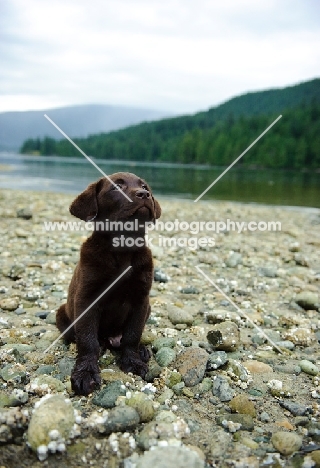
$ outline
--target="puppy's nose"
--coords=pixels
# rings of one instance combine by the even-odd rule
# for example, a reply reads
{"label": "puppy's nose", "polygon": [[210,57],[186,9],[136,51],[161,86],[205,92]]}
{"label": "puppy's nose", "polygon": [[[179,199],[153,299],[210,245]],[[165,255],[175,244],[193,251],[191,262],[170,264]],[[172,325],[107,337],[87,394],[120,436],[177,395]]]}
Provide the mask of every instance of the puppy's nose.
{"label": "puppy's nose", "polygon": [[147,190],[144,189],[140,189],[136,191],[136,197],[143,199],[146,199],[150,198],[150,192]]}

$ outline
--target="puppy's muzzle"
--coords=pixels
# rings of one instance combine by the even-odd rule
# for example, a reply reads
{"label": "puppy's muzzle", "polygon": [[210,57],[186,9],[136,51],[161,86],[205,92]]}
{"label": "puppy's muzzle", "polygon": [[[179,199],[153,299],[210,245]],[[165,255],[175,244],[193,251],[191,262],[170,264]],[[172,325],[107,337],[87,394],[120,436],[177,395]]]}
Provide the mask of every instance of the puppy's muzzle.
{"label": "puppy's muzzle", "polygon": [[151,196],[149,191],[144,189],[141,189],[137,191],[136,192],[135,196],[138,198],[143,199],[149,199],[150,197]]}

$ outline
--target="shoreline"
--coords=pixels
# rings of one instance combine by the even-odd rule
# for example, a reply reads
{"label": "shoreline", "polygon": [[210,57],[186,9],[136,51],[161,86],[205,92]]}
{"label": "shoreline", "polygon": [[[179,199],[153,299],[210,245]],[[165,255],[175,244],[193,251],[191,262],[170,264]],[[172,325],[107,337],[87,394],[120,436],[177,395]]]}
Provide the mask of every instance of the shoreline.
{"label": "shoreline", "polygon": [[[312,214],[320,214],[320,208],[309,206],[284,205],[280,205],[252,202],[247,202],[232,200],[223,200],[219,199],[203,200],[203,199],[196,203],[205,204],[232,204],[242,206],[248,206],[274,209],[278,209],[286,211],[293,211],[304,212]],[[196,206],[193,198],[186,198],[173,195],[163,195],[155,193],[158,199],[161,200],[170,202],[174,201],[181,204],[190,203]],[[27,189],[27,192],[32,194],[39,195],[44,193],[52,195],[71,197],[77,195],[79,191],[62,192],[56,191]],[[0,192],[10,191],[17,194],[20,192],[26,193],[21,189],[14,189],[1,186],[1,175],[0,178]],[[73,183],[68,181],[54,179],[54,181],[67,185]],[[53,179],[45,179],[41,178],[42,181],[49,182]]]}

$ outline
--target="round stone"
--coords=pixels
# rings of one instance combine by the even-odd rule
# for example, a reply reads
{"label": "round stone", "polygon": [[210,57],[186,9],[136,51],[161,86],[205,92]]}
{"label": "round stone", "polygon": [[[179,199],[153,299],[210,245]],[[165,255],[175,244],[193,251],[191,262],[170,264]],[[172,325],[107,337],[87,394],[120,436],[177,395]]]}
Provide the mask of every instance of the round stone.
{"label": "round stone", "polygon": [[28,443],[35,452],[41,444],[47,446],[50,441],[50,432],[53,430],[58,430],[61,437],[67,440],[70,436],[70,432],[75,422],[74,411],[70,400],[66,400],[63,396],[56,395],[42,401],[32,414],[31,420],[29,426],[27,435]]}
{"label": "round stone", "polygon": [[273,372],[273,371],[272,367],[267,364],[264,363],[256,360],[249,360],[244,362],[243,361],[243,365],[250,373],[255,374],[265,373],[269,373]]}
{"label": "round stone", "polygon": [[237,326],[234,322],[230,321],[227,321],[216,324],[208,333],[207,338],[209,342],[215,349],[225,351],[235,351],[239,347],[240,343],[240,334],[239,330]]}
{"label": "round stone", "polygon": [[162,367],[166,367],[174,361],[176,357],[176,354],[174,350],[170,348],[166,347],[161,347],[157,353],[156,352],[155,358],[158,364]]}
{"label": "round stone", "polygon": [[207,352],[201,348],[190,347],[181,352],[178,356],[176,360],[175,364],[186,386],[193,386],[201,382],[204,376],[209,356]]}
{"label": "round stone", "polygon": [[316,376],[319,372],[319,368],[311,362],[308,360],[301,360],[299,363],[299,365],[302,371],[310,375]]}
{"label": "round stone", "polygon": [[302,437],[295,433],[287,432],[277,432],[272,435],[271,441],[275,449],[281,453],[281,454],[286,456],[290,455],[299,450],[302,444]]}
{"label": "round stone", "polygon": [[204,468],[205,464],[204,462],[195,451],[183,446],[181,447],[168,446],[166,447],[158,447],[152,450],[145,452],[140,458],[135,468],[148,468],[152,467],[163,468],[175,468],[179,467],[190,468]]}
{"label": "round stone", "polygon": [[147,422],[153,419],[154,413],[153,403],[148,396],[141,392],[137,392],[139,393],[134,393],[130,398],[126,400],[126,404],[131,407],[132,407],[136,410],[139,415],[141,423],[142,422]]}

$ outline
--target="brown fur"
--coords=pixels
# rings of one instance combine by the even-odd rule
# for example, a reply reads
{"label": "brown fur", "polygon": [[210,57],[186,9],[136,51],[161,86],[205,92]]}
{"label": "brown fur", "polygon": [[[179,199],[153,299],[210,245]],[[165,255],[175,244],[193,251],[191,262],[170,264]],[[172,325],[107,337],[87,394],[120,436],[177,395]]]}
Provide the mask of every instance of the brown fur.
{"label": "brown fur", "polygon": [[[144,377],[147,371],[147,362],[150,354],[140,343],[141,335],[146,321],[150,313],[149,294],[153,277],[153,267],[151,251],[146,245],[134,247],[114,247],[114,238],[122,236],[143,239],[145,234],[144,223],[159,218],[161,214],[160,206],[153,197],[150,188],[145,181],[133,174],[120,172],[110,176],[111,180],[120,186],[121,190],[131,198],[131,203],[105,177],[92,184],[74,200],[70,207],[70,212],[77,217],[86,221],[94,219],[95,229],[90,237],[82,245],[79,262],[76,267],[69,288],[67,303],[62,305],[57,312],[57,326],[62,333],[84,312],[127,267],[132,266],[122,279],[118,282],[67,331],[64,337],[68,342],[75,341],[77,345],[77,360],[71,376],[72,387],[75,393],[85,395],[91,392],[100,385],[100,376],[98,362],[101,347],[119,347],[121,352],[120,367],[126,372],[131,372]],[[96,222],[105,220],[128,221],[138,220],[141,227],[138,232],[118,231],[98,231]]]}

